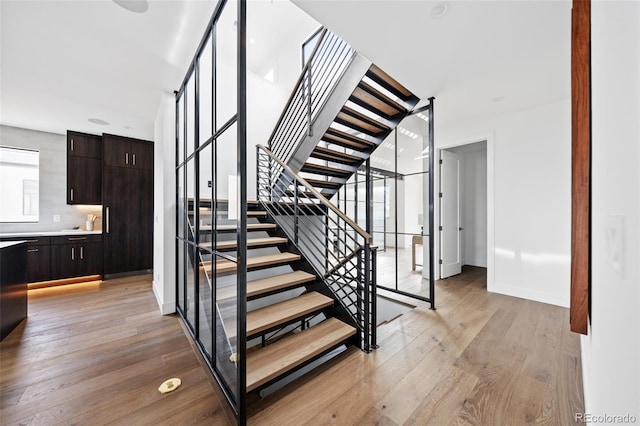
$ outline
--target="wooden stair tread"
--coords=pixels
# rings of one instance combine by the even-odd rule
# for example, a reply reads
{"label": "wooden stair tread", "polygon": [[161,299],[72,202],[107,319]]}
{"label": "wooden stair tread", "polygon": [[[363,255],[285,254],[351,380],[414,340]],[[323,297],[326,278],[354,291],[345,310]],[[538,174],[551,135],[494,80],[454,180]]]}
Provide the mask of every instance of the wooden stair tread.
{"label": "wooden stair tread", "polygon": [[365,115],[351,108],[344,106],[338,114],[334,121],[336,122],[363,132],[373,136],[377,136],[382,133],[389,132],[389,127],[376,121],[372,118]]}
{"label": "wooden stair tread", "polygon": [[[288,242],[287,238],[277,237],[266,237],[260,238],[247,239],[247,247],[266,246],[273,245],[284,244]],[[228,241],[218,241],[215,247],[219,250],[235,248],[237,245],[237,240],[230,240]],[[212,248],[212,243],[210,242],[199,243],[199,247],[208,248]]]}
{"label": "wooden stair tread", "polygon": [[360,163],[365,160],[361,157],[345,153],[343,153],[327,148],[318,146],[311,152],[311,157],[318,158],[324,160],[351,165]]}
{"label": "wooden stair tread", "polygon": [[[275,229],[277,226],[271,223],[256,223],[254,224],[247,224],[247,230],[258,230]],[[231,231],[237,229],[237,224],[230,224],[226,225],[217,225],[217,231]],[[212,227],[210,225],[200,226],[200,230],[212,230]]]}
{"label": "wooden stair tread", "polygon": [[302,271],[295,271],[288,273],[274,276],[251,281],[247,282],[247,298],[258,296],[262,294],[299,286],[300,285],[305,283],[314,281],[316,279],[315,275]]}
{"label": "wooden stair tread", "polygon": [[380,113],[387,118],[390,118],[400,113],[406,113],[406,109],[395,101],[362,80],[351,95],[350,100],[366,108],[371,107],[376,113]]}
{"label": "wooden stair tread", "polygon": [[325,133],[322,138],[323,141],[348,148],[363,152],[373,149],[376,145],[372,142],[340,130],[330,127]]}
{"label": "wooden stair tread", "polygon": [[339,182],[330,181],[317,179],[305,179],[308,183],[315,187],[325,188],[332,189],[339,189],[343,184]]}
{"label": "wooden stair tread", "polygon": [[[251,257],[247,258],[247,269],[251,269],[260,267],[273,265],[273,266],[297,261],[301,259],[301,256],[297,254],[286,252],[283,253],[271,254]],[[226,273],[236,271],[236,263],[227,259],[221,259],[216,261],[216,273]],[[202,262],[202,265],[210,274],[212,262],[210,261]]]}
{"label": "wooden stair tread", "polygon": [[370,78],[377,83],[384,87],[391,92],[406,100],[408,98],[414,96],[409,90],[386,73],[374,64],[372,64],[366,74]]}
{"label": "wooden stair tread", "polygon": [[247,313],[246,323],[247,336],[252,336],[280,325],[320,310],[333,304],[333,299],[316,292],[310,292],[297,297],[273,304]]}
{"label": "wooden stair tread", "polygon": [[330,318],[299,333],[290,335],[268,346],[247,354],[247,393],[278,377],[344,341],[356,333],[356,329],[335,318]]}
{"label": "wooden stair tread", "polygon": [[305,163],[301,169],[302,172],[327,175],[328,176],[345,177],[349,177],[353,172],[344,169],[340,169],[332,167],[310,163]]}

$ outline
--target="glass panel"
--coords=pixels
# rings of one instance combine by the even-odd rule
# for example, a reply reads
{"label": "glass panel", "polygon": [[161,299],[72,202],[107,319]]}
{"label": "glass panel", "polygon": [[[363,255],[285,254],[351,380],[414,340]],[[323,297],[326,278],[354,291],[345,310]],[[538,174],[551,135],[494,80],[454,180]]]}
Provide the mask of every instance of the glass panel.
{"label": "glass panel", "polygon": [[212,179],[212,150],[213,144],[209,144],[199,152],[199,197],[198,208],[200,231],[198,238],[198,243],[202,248],[211,249],[212,239],[212,200],[213,196]]}
{"label": "glass panel", "polygon": [[181,240],[177,240],[178,252],[178,259],[177,257],[178,265],[177,277],[178,285],[178,305],[183,312],[185,311],[185,270],[187,264],[185,261],[185,250],[186,244]]}
{"label": "glass panel", "polygon": [[184,135],[184,96],[181,96],[178,101],[178,111],[177,134],[177,165],[181,165],[184,161],[185,152]]}
{"label": "glass panel", "polygon": [[0,201],[0,222],[38,222],[39,218],[39,151],[5,147],[0,147]]}
{"label": "glass panel", "polygon": [[195,86],[194,81],[195,79],[192,73],[189,79],[186,86],[186,123],[187,127],[186,132],[186,155],[189,156],[194,152],[195,146],[195,142],[194,138],[195,132]]}
{"label": "glass panel", "polygon": [[225,225],[231,225],[237,223],[238,217],[238,202],[236,194],[237,184],[237,124],[234,124],[216,139],[216,153],[217,151],[215,172],[217,186],[216,199],[221,200],[227,200],[230,202],[217,206],[216,216],[218,220],[223,220]]}
{"label": "glass panel", "polygon": [[198,307],[199,305],[198,339],[202,344],[210,361],[212,360],[213,348],[213,338],[214,326],[213,321],[214,317],[213,312],[214,307],[212,285],[213,287],[212,264],[212,258],[211,251],[206,249],[198,249],[199,257],[199,300]]}
{"label": "glass panel", "polygon": [[191,244],[185,243],[185,254],[186,276],[186,319],[188,324],[193,331],[195,328],[195,290],[196,280],[195,271],[198,266],[195,256],[195,247]]}
{"label": "glass panel", "polygon": [[372,229],[374,240],[374,244],[378,246],[378,251],[384,251],[386,246],[386,240],[385,236],[386,228],[386,219],[389,207],[388,192],[388,187],[386,183],[386,178],[373,178],[372,187],[373,185],[373,195]]}
{"label": "glass panel", "polygon": [[215,92],[216,100],[216,128],[219,129],[232,117],[237,113],[237,65],[236,61],[237,55],[237,1],[228,1],[219,19],[216,29],[216,62],[215,66],[216,78],[216,88]]}
{"label": "glass panel", "polygon": [[187,227],[186,221],[187,217],[185,213],[186,212],[185,193],[185,167],[183,166],[178,169],[177,174],[177,180],[178,184],[177,193],[177,209],[178,219],[177,228],[178,226],[177,233],[178,237],[184,239],[185,237],[185,231]]}
{"label": "glass panel", "polygon": [[[238,396],[237,391],[238,387],[237,380],[237,366],[231,357],[238,352],[236,334],[237,336],[237,276],[235,272],[228,272],[224,274],[216,274],[215,284],[216,286],[216,358],[215,362],[220,373],[234,393],[237,399]],[[230,265],[230,261],[219,256],[216,256],[216,264],[221,266]]]}
{"label": "glass panel", "polygon": [[199,85],[198,89],[199,95],[199,145],[201,145],[210,138],[213,133],[212,126],[212,110],[213,96],[212,92],[213,88],[212,77],[212,58],[213,52],[211,35],[209,37],[199,58]]}

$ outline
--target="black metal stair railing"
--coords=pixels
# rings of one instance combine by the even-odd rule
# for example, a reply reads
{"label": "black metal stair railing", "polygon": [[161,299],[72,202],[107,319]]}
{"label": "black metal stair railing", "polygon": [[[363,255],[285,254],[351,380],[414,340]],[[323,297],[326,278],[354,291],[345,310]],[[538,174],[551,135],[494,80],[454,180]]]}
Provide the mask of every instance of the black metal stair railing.
{"label": "black metal stair railing", "polygon": [[367,352],[376,347],[376,248],[372,244],[372,237],[330,202],[324,196],[289,167],[266,147],[257,145],[257,195],[259,201],[314,269],[347,313],[359,332],[361,349]]}
{"label": "black metal stair railing", "polygon": [[350,45],[325,28],[322,28],[316,45],[303,69],[301,74],[279,119],[268,141],[268,146],[276,156],[286,163],[289,159],[298,143],[307,135],[312,135],[313,122],[329,97],[333,89],[355,54]]}

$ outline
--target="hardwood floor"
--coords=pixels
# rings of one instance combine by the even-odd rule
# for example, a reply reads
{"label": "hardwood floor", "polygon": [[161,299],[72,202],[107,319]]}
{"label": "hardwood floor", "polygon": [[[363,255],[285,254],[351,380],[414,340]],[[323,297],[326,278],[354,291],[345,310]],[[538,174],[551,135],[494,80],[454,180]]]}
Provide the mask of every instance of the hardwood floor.
{"label": "hardwood floor", "polygon": [[[249,410],[249,425],[302,425],[335,424],[424,425],[471,424],[475,425],[574,424],[574,413],[584,411],[579,338],[568,330],[568,309],[486,292],[486,274],[483,268],[465,268],[464,274],[437,283],[438,311],[412,299],[400,298],[418,307],[379,328],[379,348],[368,355],[352,348],[320,369],[255,403]],[[176,317],[159,315],[149,277],[139,277],[29,291],[29,318],[0,344],[0,421],[3,425],[104,424],[234,424],[218,390]],[[160,394],[156,388],[169,377],[181,377],[183,386],[170,394]]]}
{"label": "hardwood floor", "polygon": [[[0,421],[1,425],[140,424],[233,424],[210,381],[210,376],[200,363],[177,317],[160,315],[151,287],[151,276],[145,276],[34,290],[29,291],[29,317],[0,344]],[[169,394],[160,394],[157,389],[163,381],[172,377],[182,378],[182,386]]]}

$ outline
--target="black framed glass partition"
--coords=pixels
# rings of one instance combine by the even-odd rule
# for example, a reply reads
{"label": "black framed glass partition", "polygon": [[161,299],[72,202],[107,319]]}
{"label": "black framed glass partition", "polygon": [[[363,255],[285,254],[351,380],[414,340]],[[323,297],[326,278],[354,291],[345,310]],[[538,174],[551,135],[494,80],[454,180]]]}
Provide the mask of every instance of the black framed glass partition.
{"label": "black framed glass partition", "polygon": [[433,100],[430,104],[416,111],[402,121],[399,125],[376,149],[371,156],[368,168],[363,166],[347,183],[333,199],[346,214],[364,228],[367,224],[367,173],[371,182],[371,224],[369,228],[378,248],[376,276],[378,287],[407,295],[429,302],[434,308],[434,281],[429,271],[433,268],[432,244],[433,198],[433,183],[430,171],[433,167],[433,159],[430,155],[433,149],[433,128],[429,118]]}
{"label": "black framed glass partition", "polygon": [[[176,93],[176,222],[177,268],[176,272],[177,310],[183,319],[241,423],[246,419],[245,331],[246,303],[246,258],[236,255],[246,249],[246,125],[246,1],[222,0],[218,3],[182,85]],[[237,251],[220,251],[216,250],[219,237],[235,241]]]}

